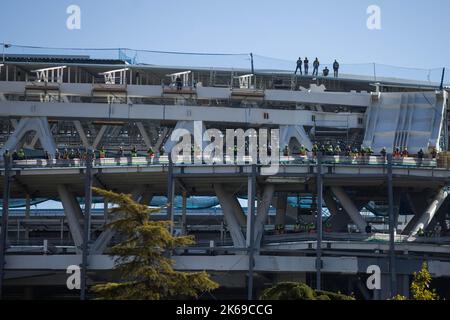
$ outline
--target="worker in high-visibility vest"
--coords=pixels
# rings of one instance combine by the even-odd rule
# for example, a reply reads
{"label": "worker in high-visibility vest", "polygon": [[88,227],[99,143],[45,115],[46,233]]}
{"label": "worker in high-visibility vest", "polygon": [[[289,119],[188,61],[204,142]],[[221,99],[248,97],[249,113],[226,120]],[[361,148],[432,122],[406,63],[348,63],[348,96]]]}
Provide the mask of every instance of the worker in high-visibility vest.
{"label": "worker in high-visibility vest", "polygon": [[17,153],[18,160],[24,160],[25,158],[25,154],[23,149],[21,148]]}
{"label": "worker in high-visibility vest", "polygon": [[342,151],[339,145],[337,145],[334,150],[334,155],[339,156],[340,156]]}
{"label": "worker in high-visibility vest", "polygon": [[307,153],[306,149],[303,144],[300,146],[300,148],[299,152],[300,156],[306,156],[306,151]]}
{"label": "worker in high-visibility vest", "polygon": [[101,159],[106,158],[106,152],[103,146],[102,146],[99,152],[99,158]]}
{"label": "worker in high-visibility vest", "polygon": [[319,149],[317,143],[314,143],[313,148],[312,146],[312,151],[314,156],[317,156],[317,153]]}
{"label": "worker in high-visibility vest", "polygon": [[137,151],[135,146],[134,145],[131,151],[131,157],[137,157]]}
{"label": "worker in high-visibility vest", "polygon": [[424,232],[423,228],[420,228],[417,232],[417,236],[421,237],[425,236],[425,232]]}

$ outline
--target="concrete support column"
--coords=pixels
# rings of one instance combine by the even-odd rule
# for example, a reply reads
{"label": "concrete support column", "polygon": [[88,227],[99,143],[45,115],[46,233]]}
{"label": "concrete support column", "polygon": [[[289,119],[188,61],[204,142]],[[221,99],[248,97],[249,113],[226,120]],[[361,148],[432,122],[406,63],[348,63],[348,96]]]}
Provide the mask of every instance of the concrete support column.
{"label": "concrete support column", "polygon": [[258,248],[260,247],[262,238],[264,233],[264,227],[267,220],[268,216],[269,209],[271,204],[275,188],[273,184],[267,184],[264,188],[261,201],[258,202],[257,213],[255,224],[255,247]]}
{"label": "concrete support column", "polygon": [[361,233],[365,233],[366,222],[365,221],[360,214],[359,210],[357,208],[345,192],[341,187],[334,186],[330,188],[332,191],[339,200],[341,204]]}
{"label": "concrete support column", "polygon": [[287,205],[287,193],[279,193],[276,202],[276,208],[275,225],[280,225],[285,226],[286,213]]}
{"label": "concrete support column", "polygon": [[409,235],[414,227],[420,219],[421,213],[425,211],[428,205],[428,199],[433,196],[429,190],[425,190],[420,193],[407,193],[406,196],[410,206],[414,214],[413,218],[407,224],[402,231],[402,235]]}
{"label": "concrete support column", "polygon": [[23,117],[19,122],[15,128],[14,132],[8,139],[2,148],[1,147],[0,153],[3,154],[7,150],[13,150],[17,148],[22,138],[26,134],[31,131],[35,131],[39,139],[44,150],[45,150],[54,158],[56,149],[56,145],[55,143],[49,127],[47,117]]}
{"label": "concrete support column", "polygon": [[232,195],[226,192],[222,184],[214,184],[214,189],[217,196],[219,200],[230,235],[233,241],[234,247],[245,248],[246,242],[244,236],[242,232],[241,226],[234,212],[234,209],[232,203],[233,199]]}
{"label": "concrete support column", "polygon": [[70,232],[75,245],[77,254],[81,254],[81,248],[83,241],[83,235],[81,226],[80,222],[83,218],[82,212],[80,207],[75,196],[71,193],[66,185],[58,185],[57,188],[60,199],[62,203],[69,227]]}
{"label": "concrete support column", "polygon": [[448,195],[448,193],[445,188],[441,188],[433,200],[429,205],[425,211],[418,219],[411,230],[410,235],[416,235],[420,228],[421,229],[425,230],[425,229],[432,220],[434,216],[439,209],[443,202],[444,202]]}

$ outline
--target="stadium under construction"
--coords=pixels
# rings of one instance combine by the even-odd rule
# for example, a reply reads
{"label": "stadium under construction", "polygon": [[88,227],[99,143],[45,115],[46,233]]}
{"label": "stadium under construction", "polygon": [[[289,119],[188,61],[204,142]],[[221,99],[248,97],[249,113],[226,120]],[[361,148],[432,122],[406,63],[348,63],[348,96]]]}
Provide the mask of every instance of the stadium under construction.
{"label": "stadium under construction", "polygon": [[[113,258],[106,254],[118,235],[105,227],[111,204],[98,197],[85,197],[87,187],[92,186],[129,194],[141,204],[164,207],[154,218],[172,220],[174,233],[195,235],[196,245],[172,251],[176,269],[190,271],[207,270],[221,286],[214,295],[225,298],[256,298],[261,290],[278,282],[288,280],[303,281],[314,287],[354,294],[360,299],[386,299],[398,293],[408,296],[412,276],[425,260],[437,286],[448,286],[450,277],[449,191],[450,171],[447,165],[448,132],[448,90],[443,83],[379,76],[371,77],[346,74],[344,67],[339,77],[296,75],[291,71],[258,68],[251,63],[246,67],[200,67],[182,63],[164,64],[139,64],[124,57],[105,59],[82,55],[5,54],[0,67],[0,142],[2,155],[23,149],[24,157],[2,157],[0,187],[3,195],[2,232],[0,256],[1,288],[3,298],[79,298],[80,291],[67,289],[67,267],[79,264],[85,271],[87,285],[115,279]],[[199,126],[201,137],[211,129],[245,131],[247,140],[260,129],[279,130],[278,146],[259,142],[259,151],[270,146],[272,154],[279,154],[278,170],[267,173],[268,164],[247,159],[243,162],[202,159],[203,145],[192,152],[200,161],[173,162],[169,155],[178,142],[172,134],[179,129],[192,134]],[[95,150],[104,149],[104,156],[88,161],[82,157],[61,158],[58,154],[67,150]],[[365,285],[373,266],[378,266],[381,273],[381,288],[372,290]],[[314,145],[340,146],[341,152],[327,153],[313,152]],[[48,200],[61,202],[62,208],[44,209],[38,204]],[[373,153],[352,152],[356,148],[371,148]],[[409,151],[401,156],[392,156],[397,149]],[[450,298],[448,290],[441,296]],[[386,155],[379,153],[385,147]]]}

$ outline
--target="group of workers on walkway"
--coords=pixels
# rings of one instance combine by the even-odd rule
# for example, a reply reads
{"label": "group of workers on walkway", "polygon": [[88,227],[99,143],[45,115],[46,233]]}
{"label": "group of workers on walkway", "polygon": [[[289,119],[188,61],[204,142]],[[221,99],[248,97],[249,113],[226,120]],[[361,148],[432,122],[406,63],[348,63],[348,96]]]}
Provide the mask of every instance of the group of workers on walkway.
{"label": "group of workers on walkway", "polygon": [[[309,61],[307,57],[306,56],[304,60],[303,61],[301,57],[299,57],[296,63],[296,68],[294,74],[295,76],[299,70],[300,75],[303,75],[302,66],[303,66],[305,75],[308,75],[309,71]],[[320,65],[320,62],[317,56],[313,62],[313,69],[312,76],[318,76],[319,69]],[[337,78],[339,74],[339,70],[340,66],[339,62],[336,59],[332,65],[334,73],[334,77]],[[325,78],[326,77],[328,76],[330,71],[327,66],[323,69],[322,74]]]}
{"label": "group of workers on walkway", "polygon": [[[127,154],[121,145],[118,150],[114,154],[114,156],[102,146],[99,150],[93,150],[94,159],[96,158],[101,159],[109,157],[109,158],[113,157],[117,158],[126,157],[138,157],[138,151],[135,145],[131,149]],[[55,159],[63,160],[86,159],[87,155],[87,150],[73,149],[67,150],[69,149],[65,149],[62,152],[57,148],[55,154]],[[147,151],[147,155],[150,159],[155,157],[155,152],[151,146]]]}
{"label": "group of workers on walkway", "polygon": [[[377,155],[375,154],[371,147],[364,147],[358,148],[348,145],[344,148],[341,148],[340,144],[336,144],[334,147],[329,141],[326,145],[322,144],[314,143],[312,149],[313,150],[308,150],[304,145],[300,145],[300,147],[298,150],[298,155],[303,156],[308,156],[308,153],[311,151],[313,156],[317,156],[318,152],[326,156],[337,156],[356,157],[360,157],[376,155],[383,157],[387,157],[387,150],[384,146]],[[395,148],[393,155],[395,159],[410,157],[408,150],[405,146],[404,148]],[[290,150],[288,145],[286,145],[283,150],[283,155],[286,156],[295,155]],[[425,155],[424,151],[421,148],[415,156],[419,159],[423,159]],[[436,159],[437,155],[436,148],[432,148],[429,155],[430,155],[432,159]]]}

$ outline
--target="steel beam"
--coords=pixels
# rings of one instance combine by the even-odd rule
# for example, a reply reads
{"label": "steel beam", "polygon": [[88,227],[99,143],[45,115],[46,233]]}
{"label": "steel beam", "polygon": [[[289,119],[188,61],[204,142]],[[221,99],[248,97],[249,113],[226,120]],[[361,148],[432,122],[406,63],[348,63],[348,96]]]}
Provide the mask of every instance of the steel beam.
{"label": "steel beam", "polygon": [[81,277],[81,283],[80,300],[86,300],[87,296],[87,274],[89,263],[89,253],[90,231],[91,205],[92,207],[92,161],[93,155],[90,149],[87,154],[86,162],[85,183],[85,193],[84,222],[83,239],[82,254]]}
{"label": "steel beam", "polygon": [[8,229],[9,202],[10,198],[10,185],[11,181],[10,177],[11,163],[11,155],[8,151],[3,154],[4,172],[4,187],[3,192],[2,215],[2,219],[0,239],[0,299],[2,299],[3,293],[3,283],[5,276],[5,257],[7,249]]}
{"label": "steel beam", "polygon": [[317,207],[316,230],[317,239],[316,254],[316,289],[321,291],[321,278],[322,262],[323,264],[322,257],[322,231],[323,233],[322,224],[323,190],[322,162],[322,156],[321,152],[318,152],[317,157],[317,175],[316,179],[317,189]]}
{"label": "steel beam", "polygon": [[396,229],[397,228],[394,210],[394,205],[395,205],[393,185],[392,166],[392,154],[387,154],[387,187],[388,196],[389,230],[389,265],[390,287],[390,297],[394,297],[397,293],[396,265],[395,245],[395,241]]}
{"label": "steel beam", "polygon": [[248,258],[248,283],[247,287],[248,291],[248,301],[253,299],[253,275],[255,263],[254,251],[255,247],[255,242],[254,238],[255,232],[255,211],[256,189],[256,166],[254,163],[251,167],[251,174],[248,178],[248,200],[247,223],[247,236]]}

